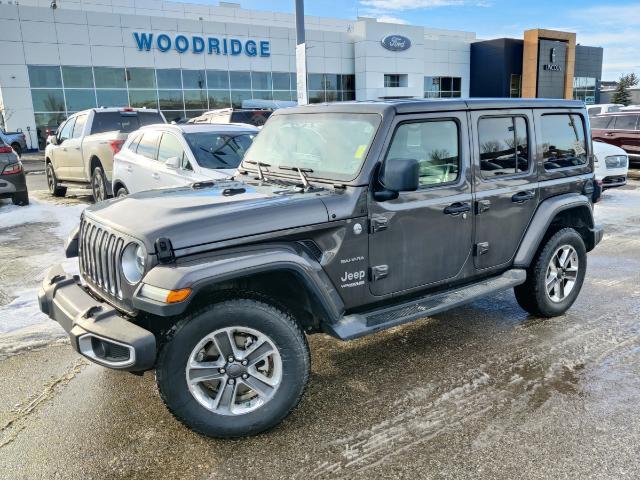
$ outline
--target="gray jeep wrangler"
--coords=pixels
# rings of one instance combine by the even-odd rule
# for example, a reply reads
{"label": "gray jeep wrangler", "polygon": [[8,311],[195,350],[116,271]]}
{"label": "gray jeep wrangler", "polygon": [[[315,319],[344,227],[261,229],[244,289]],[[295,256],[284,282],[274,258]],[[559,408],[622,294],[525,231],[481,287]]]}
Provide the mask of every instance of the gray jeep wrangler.
{"label": "gray jeep wrangler", "polygon": [[309,376],[310,362],[306,334],[322,332],[342,340],[350,340],[450,309],[512,287],[519,304],[534,316],[550,317],[563,314],[576,300],[586,275],[587,254],[602,238],[602,229],[593,224],[592,206],[601,193],[594,179],[588,116],[581,102],[558,100],[475,100],[358,102],[289,108],[272,114],[231,181],[197,183],[185,188],[145,192],[88,207],[67,245],[67,256],[79,256],[81,276],[73,276],[54,266],[46,276],[39,297],[41,309],[68,331],[73,348],[99,365],[139,373],[154,368],[161,398],[176,418],[199,433],[219,438],[256,434],[281,422],[298,404]]}

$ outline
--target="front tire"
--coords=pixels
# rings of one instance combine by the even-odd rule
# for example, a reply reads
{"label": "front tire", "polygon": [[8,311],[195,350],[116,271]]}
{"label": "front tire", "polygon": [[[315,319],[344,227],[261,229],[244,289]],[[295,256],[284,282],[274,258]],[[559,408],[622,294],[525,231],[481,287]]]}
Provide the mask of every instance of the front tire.
{"label": "front tire", "polygon": [[125,187],[121,187],[117,190],[116,197],[119,198],[125,197],[130,194],[129,193],[127,189]]}
{"label": "front tire", "polygon": [[305,336],[299,325],[286,313],[261,301],[245,298],[224,301],[210,305],[182,320],[174,327],[175,333],[160,352],[156,369],[156,379],[160,394],[166,406],[177,419],[190,428],[204,435],[220,438],[233,438],[253,435],[273,427],[287,417],[300,401],[308,378],[310,363],[309,351]]}
{"label": "front tire", "polygon": [[29,205],[29,196],[27,191],[17,193],[12,196],[12,203],[15,205],[21,206],[25,206]]}
{"label": "front tire", "polygon": [[56,197],[64,197],[67,191],[67,187],[60,186],[57,179],[52,163],[48,162],[46,166],[46,178],[50,194]]}
{"label": "front tire", "polygon": [[577,231],[571,228],[565,228],[560,230],[548,239],[544,246],[534,258],[532,264],[527,271],[527,279],[525,283],[514,288],[516,298],[520,306],[525,310],[534,315],[550,318],[564,314],[574,303],[582,287],[586,273],[587,263],[586,247],[582,238]]}
{"label": "front tire", "polygon": [[92,173],[91,184],[94,202],[100,202],[105,200],[109,198],[106,177],[103,170],[101,166],[96,166]]}

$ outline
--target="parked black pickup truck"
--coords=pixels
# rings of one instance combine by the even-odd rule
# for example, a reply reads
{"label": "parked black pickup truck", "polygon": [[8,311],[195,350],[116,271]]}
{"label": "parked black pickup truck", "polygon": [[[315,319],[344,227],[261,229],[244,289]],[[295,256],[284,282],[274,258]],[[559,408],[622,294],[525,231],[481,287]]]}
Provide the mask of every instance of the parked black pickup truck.
{"label": "parked black pickup truck", "polygon": [[311,368],[306,335],[320,331],[346,341],[455,307],[512,287],[519,305],[535,316],[550,317],[563,314],[576,301],[585,277],[588,253],[601,239],[603,230],[594,224],[592,206],[601,193],[594,179],[588,116],[581,102],[558,100],[475,100],[358,102],[309,106],[278,110],[269,119],[231,181],[195,183],[189,187],[140,193],[87,208],[67,247],[68,256],[79,256],[81,278],[74,277],[55,266],[46,276],[40,294],[41,309],[65,328],[75,349],[101,366],[138,372],[155,368],[160,395],[175,417],[198,432],[219,438],[251,435],[279,424],[300,401]]}

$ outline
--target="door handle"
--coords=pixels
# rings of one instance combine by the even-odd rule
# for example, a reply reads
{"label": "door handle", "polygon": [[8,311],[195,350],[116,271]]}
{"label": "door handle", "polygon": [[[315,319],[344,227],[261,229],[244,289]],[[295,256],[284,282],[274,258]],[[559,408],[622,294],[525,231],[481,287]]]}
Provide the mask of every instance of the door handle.
{"label": "door handle", "polygon": [[605,133],[604,136],[608,137],[612,137],[615,135],[612,133]]}
{"label": "door handle", "polygon": [[471,211],[471,205],[468,203],[463,203],[457,202],[450,205],[444,209],[444,213],[448,215],[456,216],[462,213]]}
{"label": "door handle", "polygon": [[536,194],[532,191],[523,191],[517,193],[512,196],[512,202],[515,203],[524,203],[534,198]]}
{"label": "door handle", "polygon": [[152,177],[157,180],[158,178],[159,180],[160,176],[158,173],[154,173],[153,172]]}
{"label": "door handle", "polygon": [[126,167],[127,172],[132,173],[133,171],[132,165],[131,167],[130,165]]}

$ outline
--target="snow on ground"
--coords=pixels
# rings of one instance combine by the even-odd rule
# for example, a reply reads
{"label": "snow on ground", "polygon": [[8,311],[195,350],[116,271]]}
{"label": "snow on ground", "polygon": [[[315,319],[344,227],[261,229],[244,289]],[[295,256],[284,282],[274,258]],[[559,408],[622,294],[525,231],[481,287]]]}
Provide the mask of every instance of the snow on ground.
{"label": "snow on ground", "polygon": [[38,289],[46,271],[53,265],[61,263],[68,272],[77,273],[77,259],[65,259],[63,247],[64,242],[71,231],[78,223],[84,205],[64,206],[33,200],[28,207],[19,207],[0,202],[0,357],[27,348],[47,343],[66,336],[61,328],[40,312],[37,299]]}

